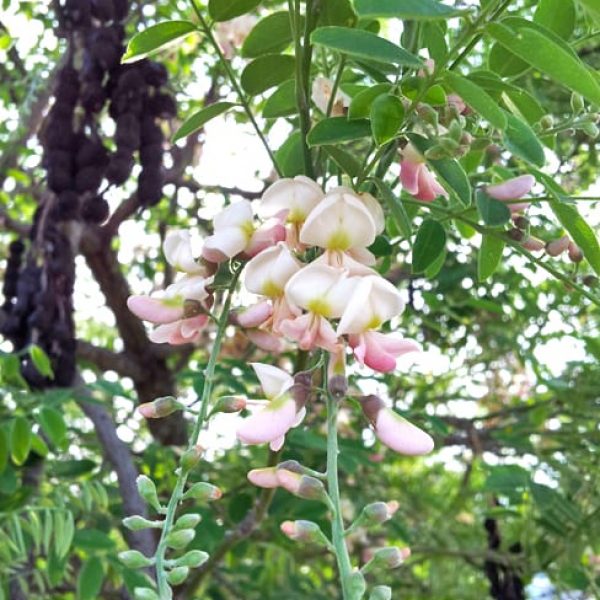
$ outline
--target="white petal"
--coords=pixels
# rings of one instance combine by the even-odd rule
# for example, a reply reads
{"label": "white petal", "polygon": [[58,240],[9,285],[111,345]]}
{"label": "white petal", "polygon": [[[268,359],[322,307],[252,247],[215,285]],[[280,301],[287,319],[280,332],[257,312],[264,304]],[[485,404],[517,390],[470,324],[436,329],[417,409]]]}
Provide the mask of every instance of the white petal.
{"label": "white petal", "polygon": [[204,267],[196,262],[193,255],[190,235],[189,231],[183,230],[168,231],[163,246],[163,250],[166,260],[174,267],[178,270],[193,274],[201,274],[205,272]]}
{"label": "white petal", "polygon": [[300,232],[300,241],[305,244],[332,250],[339,250],[344,251],[358,247],[366,247],[372,244],[376,235],[376,226],[371,214],[363,202],[352,192],[344,188],[338,188],[328,194],[309,215]]}
{"label": "white petal", "polygon": [[250,444],[257,444],[275,441],[285,434],[291,427],[294,421],[296,414],[296,406],[294,400],[290,398],[282,398],[271,402],[267,407],[245,419],[238,428],[237,432],[237,436],[242,442]]}
{"label": "white petal", "polygon": [[230,227],[246,227],[248,223],[252,224],[253,218],[253,213],[251,203],[247,200],[242,200],[232,204],[227,207],[213,219],[214,232]]}
{"label": "white petal", "polygon": [[228,258],[232,258],[244,250],[248,242],[248,237],[242,229],[238,227],[228,227],[217,231],[211,236],[205,239],[203,250],[203,255],[208,260],[215,262],[220,262]]}
{"label": "white petal", "polygon": [[303,222],[308,215],[324,196],[322,189],[318,184],[309,178],[301,175],[293,179],[287,178],[278,180],[267,189],[263,195],[259,207],[259,214],[265,218],[272,217],[283,211],[288,211],[287,220],[296,223]]}
{"label": "white petal", "polygon": [[375,429],[376,434],[382,442],[393,450],[402,454],[413,456],[428,454],[433,450],[434,446],[433,439],[428,434],[388,408],[382,408],[378,414]]}
{"label": "white petal", "polygon": [[197,274],[196,276],[185,276],[175,282],[166,288],[163,296],[170,299],[180,298],[184,300],[191,300],[202,301],[208,297],[208,293],[205,288],[214,281],[214,277],[206,278]]}
{"label": "white petal", "polygon": [[266,397],[270,399],[277,398],[286,392],[294,383],[293,377],[283,370],[271,365],[260,363],[251,363],[252,366],[259,380]]}
{"label": "white petal", "polygon": [[385,228],[385,215],[381,204],[370,194],[365,192],[358,195],[369,211],[375,223],[377,234],[381,234]]}
{"label": "white petal", "polygon": [[253,293],[270,297],[278,297],[282,295],[286,284],[293,274],[300,270],[302,263],[295,258],[285,243],[279,241],[277,245],[262,251],[248,262],[244,271],[244,281],[246,289]]}

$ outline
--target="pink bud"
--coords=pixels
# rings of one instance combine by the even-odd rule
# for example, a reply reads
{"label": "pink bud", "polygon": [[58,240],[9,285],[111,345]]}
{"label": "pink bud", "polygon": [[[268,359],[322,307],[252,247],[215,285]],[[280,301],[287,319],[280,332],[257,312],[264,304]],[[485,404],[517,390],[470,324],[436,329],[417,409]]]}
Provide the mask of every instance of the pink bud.
{"label": "pink bud", "polygon": [[385,547],[376,549],[373,554],[373,557],[370,562],[374,566],[380,566],[389,569],[393,569],[402,565],[405,560],[409,557],[411,553],[410,548]]}
{"label": "pink bud", "polygon": [[171,396],[158,398],[151,402],[142,404],[137,408],[138,412],[146,418],[162,418],[182,409],[183,407],[175,398]]}
{"label": "pink bud", "polygon": [[546,244],[546,252],[549,256],[553,257],[557,257],[566,251],[567,251],[571,242],[569,236],[565,235],[560,238],[556,240],[551,241]]}
{"label": "pink bud", "polygon": [[541,251],[545,249],[545,245],[543,241],[537,238],[530,236],[522,242],[522,246],[526,249],[533,252]]}
{"label": "pink bud", "polygon": [[249,329],[244,332],[248,339],[259,348],[267,352],[275,354],[280,354],[285,349],[285,343],[281,336],[259,329]]}
{"label": "pink bud", "polygon": [[250,471],[247,476],[248,480],[254,485],[258,487],[270,489],[275,488],[280,486],[277,470],[275,467],[266,467],[268,468],[255,469]]}
{"label": "pink bud", "polygon": [[137,296],[130,296],[127,301],[127,305],[130,311],[139,318],[157,324],[166,324],[174,322],[183,317],[183,306],[171,306],[164,304],[161,300],[147,296],[139,295]]}
{"label": "pink bud", "polygon": [[247,405],[247,399],[243,396],[223,396],[218,399],[213,410],[214,413],[220,412],[225,413],[236,413],[241,411],[245,409]]}
{"label": "pink bud", "polygon": [[265,322],[273,314],[273,308],[270,302],[266,301],[261,302],[251,306],[236,315],[237,322],[241,327],[248,328],[254,328],[259,326]]}
{"label": "pink bud", "polygon": [[519,199],[528,194],[531,190],[535,182],[535,178],[531,175],[525,175],[510,179],[498,184],[486,187],[486,191],[489,196],[497,200],[503,201]]}
{"label": "pink bud", "polygon": [[568,256],[570,260],[574,263],[579,263],[584,259],[583,254],[581,250],[575,243],[571,241],[568,247]]}

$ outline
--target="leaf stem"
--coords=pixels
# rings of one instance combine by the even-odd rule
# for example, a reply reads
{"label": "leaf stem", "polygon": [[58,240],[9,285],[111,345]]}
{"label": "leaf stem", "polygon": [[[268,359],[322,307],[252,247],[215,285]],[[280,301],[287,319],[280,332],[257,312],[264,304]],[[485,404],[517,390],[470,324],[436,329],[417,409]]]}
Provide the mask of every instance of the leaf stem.
{"label": "leaf stem", "polygon": [[232,86],[239,97],[241,103],[248,117],[260,140],[269,156],[278,175],[281,176],[282,174],[278,164],[265,136],[260,128],[252,111],[248,100],[237,79],[236,75],[224,55],[199,7],[196,0],[191,0],[192,7],[200,23],[202,30],[215,50]]}
{"label": "leaf stem", "polygon": [[[196,446],[202,427],[205,422],[214,382],[215,367],[228,323],[232,297],[243,267],[239,266],[233,272],[233,277],[228,289],[219,320],[215,338],[205,372],[205,378],[201,397],[200,408],[188,445],[188,451]],[[165,569],[166,563],[165,555],[167,548],[166,540],[174,522],[177,508],[182,497],[189,472],[184,470],[180,467],[176,484],[168,503],[161,536],[155,553],[156,569],[156,576],[159,599],[164,600],[169,600],[172,596]]]}

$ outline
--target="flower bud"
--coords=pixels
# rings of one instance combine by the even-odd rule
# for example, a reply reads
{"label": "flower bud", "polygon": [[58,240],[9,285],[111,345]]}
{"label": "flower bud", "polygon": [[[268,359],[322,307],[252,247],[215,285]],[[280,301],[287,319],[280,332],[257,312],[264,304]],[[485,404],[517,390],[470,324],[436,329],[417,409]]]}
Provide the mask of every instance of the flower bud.
{"label": "flower bud", "polygon": [[180,516],[177,520],[174,526],[175,529],[192,529],[196,527],[200,522],[202,518],[201,515],[194,513],[191,513]]}
{"label": "flower bud", "polygon": [[529,229],[530,224],[529,220],[525,217],[521,215],[520,215],[513,218],[513,222],[516,228],[520,230],[525,231]]}
{"label": "flower bud", "polygon": [[139,405],[137,409],[140,414],[149,419],[162,418],[167,416],[177,411],[181,410],[185,407],[172,396],[167,396],[158,398],[153,401]]}
{"label": "flower bud", "polygon": [[422,119],[426,122],[435,127],[437,127],[439,121],[439,117],[437,111],[430,106],[426,104],[419,104],[417,107],[417,112]]}
{"label": "flower bud", "polygon": [[280,485],[290,493],[304,499],[321,501],[326,503],[328,498],[323,483],[319,480],[313,477],[296,473],[282,469],[278,469],[277,474]]}
{"label": "flower bud", "polygon": [[581,126],[581,130],[588,136],[593,139],[596,139],[600,133],[600,129],[594,123],[584,122]]}
{"label": "flower bud", "polygon": [[184,472],[188,472],[194,468],[198,463],[204,451],[203,447],[199,445],[196,445],[191,448],[187,450],[183,454],[180,459],[180,465],[183,471]]}
{"label": "flower bud", "polygon": [[570,102],[572,110],[575,114],[579,114],[585,110],[585,105],[583,97],[579,93],[573,92],[571,96]]}
{"label": "flower bud", "polygon": [[221,490],[217,487],[206,482],[199,482],[194,484],[193,484],[183,496],[183,500],[190,499],[197,500],[201,502],[205,502],[219,499],[222,495]]}
{"label": "flower bud", "polygon": [[583,254],[581,250],[575,243],[571,241],[568,247],[568,254],[569,260],[574,263],[579,263],[584,259]]}
{"label": "flower bud", "polygon": [[143,587],[136,587],[134,590],[134,600],[160,600],[158,594],[153,590],[149,588]]}
{"label": "flower bud", "polygon": [[399,507],[399,503],[396,501],[392,501],[388,502],[374,502],[364,507],[362,514],[359,518],[365,525],[374,525],[383,523],[390,520]]}
{"label": "flower bud", "polygon": [[410,555],[410,548],[384,547],[385,548],[380,548],[374,551],[373,557],[370,562],[375,566],[380,566],[384,568],[391,569],[399,567]]}
{"label": "flower bud", "polygon": [[551,114],[547,114],[540,119],[539,124],[542,131],[545,131],[551,129],[554,125],[554,119],[552,115]]}
{"label": "flower bud", "polygon": [[309,372],[299,372],[294,375],[294,383],[290,390],[290,392],[296,404],[297,411],[298,411],[305,406],[310,398],[312,383],[312,374]]}
{"label": "flower bud", "polygon": [[327,545],[327,540],[320,528],[316,523],[305,520],[297,520],[295,521],[285,521],[280,526],[281,531],[291,540],[322,545]]}
{"label": "flower bud", "polygon": [[439,160],[447,157],[448,155],[447,151],[440,144],[436,144],[430,148],[425,151],[424,155],[427,159],[434,160]]}
{"label": "flower bud", "polygon": [[448,131],[450,138],[456,142],[460,142],[463,133],[463,129],[459,120],[453,120],[450,124]]}
{"label": "flower bud", "polygon": [[238,395],[232,395],[228,396],[223,396],[218,399],[212,411],[214,413],[237,413],[246,408],[247,400],[244,396]]}
{"label": "flower bud", "polygon": [[373,588],[368,600],[391,600],[392,596],[392,589],[388,586],[379,585]]}
{"label": "flower bud", "polygon": [[354,571],[347,577],[347,586],[350,598],[362,598],[366,591],[366,583],[365,579],[363,575],[360,571]]}
{"label": "flower bud", "polygon": [[279,481],[277,475],[277,468],[273,467],[266,467],[268,468],[255,469],[251,470],[247,475],[248,480],[255,486],[269,489],[279,487]]}
{"label": "flower bud", "polygon": [[159,501],[155,485],[153,481],[148,477],[144,475],[139,475],[136,481],[138,491],[141,497],[153,508],[158,512],[162,514],[165,509],[162,506]]}
{"label": "flower bud", "polygon": [[199,550],[191,550],[175,561],[175,567],[183,567],[196,568],[200,566],[208,560],[209,556],[207,553]]}
{"label": "flower bud", "polygon": [[535,252],[544,250],[545,246],[544,242],[541,240],[532,236],[529,236],[522,242],[522,246],[527,250]]}
{"label": "flower bud", "polygon": [[570,237],[566,235],[556,240],[551,241],[547,243],[545,249],[547,254],[552,257],[557,257],[561,254],[568,250],[570,242]]}
{"label": "flower bud", "polygon": [[587,275],[589,276],[584,277],[582,281],[583,284],[588,287],[593,288],[597,287],[599,281],[598,278],[592,275]]}
{"label": "flower bud", "polygon": [[127,517],[123,519],[123,525],[128,529],[132,531],[137,531],[149,528],[163,528],[163,521],[152,521],[145,518],[139,515],[132,515],[134,516]]}
{"label": "flower bud", "polygon": [[278,464],[276,467],[277,470],[281,470],[279,469],[290,471],[296,473],[302,474],[305,472],[304,468],[298,461],[294,460],[287,460]]}
{"label": "flower bud", "polygon": [[169,533],[166,539],[166,543],[168,547],[179,550],[184,548],[194,539],[195,535],[195,529],[181,529]]}
{"label": "flower bud", "polygon": [[175,585],[179,585],[185,581],[189,574],[190,570],[188,567],[182,566],[181,567],[177,567],[173,569],[169,572],[167,576],[167,580],[170,584]]}
{"label": "flower bud", "polygon": [[145,556],[140,552],[136,550],[129,550],[118,553],[118,558],[126,567],[134,569],[146,567],[150,566],[154,564],[154,560]]}
{"label": "flower bud", "polygon": [[508,237],[513,240],[518,242],[522,242],[526,237],[526,236],[521,229],[511,228],[507,233]]}

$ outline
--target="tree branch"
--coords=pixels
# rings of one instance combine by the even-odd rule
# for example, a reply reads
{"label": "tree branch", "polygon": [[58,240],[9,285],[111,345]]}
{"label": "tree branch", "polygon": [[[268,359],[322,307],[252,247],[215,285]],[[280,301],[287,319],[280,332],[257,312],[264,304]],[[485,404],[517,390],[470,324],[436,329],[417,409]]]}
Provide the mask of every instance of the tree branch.
{"label": "tree branch", "polygon": [[89,361],[101,370],[106,371],[110,370],[114,371],[120,375],[137,379],[143,378],[144,374],[140,366],[125,353],[116,353],[104,348],[99,347],[85,341],[77,340],[77,357],[85,361]]}

